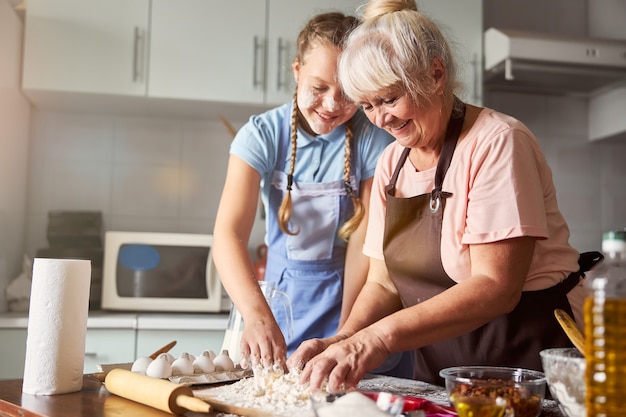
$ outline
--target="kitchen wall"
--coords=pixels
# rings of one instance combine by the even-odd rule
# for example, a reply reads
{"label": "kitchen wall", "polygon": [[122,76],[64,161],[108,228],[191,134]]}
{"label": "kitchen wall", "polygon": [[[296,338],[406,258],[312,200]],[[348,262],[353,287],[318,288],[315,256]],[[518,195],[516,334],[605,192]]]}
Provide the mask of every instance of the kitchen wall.
{"label": "kitchen wall", "polygon": [[[37,110],[32,114],[25,252],[33,256],[38,248],[45,247],[48,210],[102,210],[106,229],[211,233],[226,166],[230,136],[220,121],[187,120],[183,118],[141,117],[45,110]],[[560,206],[570,226],[572,244],[581,251],[599,249],[602,231],[626,226],[626,197],[623,191],[626,180],[626,142],[588,142],[587,137],[587,99],[579,97],[535,95],[485,91],[485,104],[520,118],[536,133],[553,170]],[[508,0],[485,0],[485,26],[541,31],[583,36],[588,34],[588,3],[596,0],[531,0],[523,2]],[[261,242],[262,223],[258,220],[251,247]],[[230,121],[238,128],[246,119],[240,119]],[[613,1],[614,5],[626,4],[621,0]]]}
{"label": "kitchen wall", "polygon": [[[38,248],[47,247],[46,235],[48,212],[52,210],[94,210],[102,212],[105,230],[123,230],[169,232],[212,233],[219,199],[225,177],[231,136],[219,120],[207,121],[172,118],[61,112],[36,110],[32,119],[32,150],[30,156],[30,178],[28,188],[27,237],[26,252],[33,256]],[[243,122],[232,121],[238,128]],[[253,245],[261,243],[256,236]]]}
{"label": "kitchen wall", "polygon": [[24,242],[24,229],[26,205],[26,187],[29,132],[30,105],[21,92],[20,85],[21,64],[22,23],[6,1],[0,1],[0,291],[0,312],[6,309],[5,287],[21,270],[22,249]]}
{"label": "kitchen wall", "polygon": [[[601,249],[601,234],[608,230],[626,227],[626,219],[626,141],[599,141],[591,143],[588,139],[588,100],[582,97],[541,95],[497,92],[486,90],[484,104],[519,118],[535,133],[552,168],[560,207],[570,227],[572,245],[581,251]],[[529,0],[522,2],[507,0],[485,0],[484,28],[492,27],[562,34],[569,36],[607,36],[607,24],[626,21],[626,3],[622,0]],[[599,20],[606,23],[603,27],[604,33],[593,32]],[[610,19],[600,19],[603,10],[609,11]],[[624,30],[621,22],[616,30]]]}

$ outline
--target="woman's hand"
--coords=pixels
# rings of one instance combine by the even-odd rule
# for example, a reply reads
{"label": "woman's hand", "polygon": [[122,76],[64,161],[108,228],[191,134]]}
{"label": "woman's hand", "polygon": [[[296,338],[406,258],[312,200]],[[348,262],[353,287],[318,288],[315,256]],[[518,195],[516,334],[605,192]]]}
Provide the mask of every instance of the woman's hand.
{"label": "woman's hand", "polygon": [[336,335],[331,337],[322,339],[315,338],[307,340],[301,343],[294,353],[289,358],[287,361],[287,366],[289,370],[294,370],[301,371],[306,363],[312,358],[321,353],[329,346],[348,337],[346,336]]}
{"label": "woman's hand", "polygon": [[312,392],[319,390],[326,381],[327,389],[330,393],[341,392],[354,388],[367,372],[381,365],[390,353],[380,338],[376,337],[370,329],[366,329],[348,338],[329,345],[324,351],[308,361],[305,366],[300,377],[300,383],[309,382],[309,387]]}

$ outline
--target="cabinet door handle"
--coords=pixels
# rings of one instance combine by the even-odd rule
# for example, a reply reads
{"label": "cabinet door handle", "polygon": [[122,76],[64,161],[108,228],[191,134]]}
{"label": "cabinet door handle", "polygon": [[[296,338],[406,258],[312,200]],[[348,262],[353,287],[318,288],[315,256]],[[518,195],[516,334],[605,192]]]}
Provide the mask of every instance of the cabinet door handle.
{"label": "cabinet door handle", "polygon": [[85,352],[85,357],[94,358],[96,358],[98,356],[96,352]]}
{"label": "cabinet door handle", "polygon": [[480,76],[479,75],[482,68],[482,64],[477,54],[473,53],[472,56],[471,65],[473,69],[474,76],[473,83],[473,99],[475,103],[480,103],[481,95],[482,97],[482,92],[480,80]]}
{"label": "cabinet door handle", "polygon": [[259,87],[264,88],[264,78],[262,74],[258,78],[259,71],[260,61],[263,61],[258,58],[260,53],[262,57],[262,54],[264,50],[264,46],[262,41],[259,41],[259,36],[254,36],[253,43],[253,87],[255,88]]}
{"label": "cabinet door handle", "polygon": [[141,28],[136,26],[134,29],[134,37],[133,60],[133,82],[143,82],[144,62],[144,55],[145,38],[141,29]]}
{"label": "cabinet door handle", "polygon": [[286,75],[287,71],[283,67],[283,54],[288,52],[288,43],[283,43],[282,37],[278,39],[278,40],[277,62],[278,66],[277,67],[277,91],[282,91],[280,90],[284,87],[286,91],[288,85]]}

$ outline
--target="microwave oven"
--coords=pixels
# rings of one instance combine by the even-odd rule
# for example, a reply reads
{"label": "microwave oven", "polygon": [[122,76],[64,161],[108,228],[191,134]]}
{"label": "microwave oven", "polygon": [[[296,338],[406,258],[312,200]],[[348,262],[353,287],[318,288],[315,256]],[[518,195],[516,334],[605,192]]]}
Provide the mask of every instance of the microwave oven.
{"label": "microwave oven", "polygon": [[102,310],[169,312],[216,312],[227,311],[230,306],[230,301],[222,286],[213,261],[212,252],[213,236],[208,234],[139,232],[107,231],[105,235],[102,286]]}

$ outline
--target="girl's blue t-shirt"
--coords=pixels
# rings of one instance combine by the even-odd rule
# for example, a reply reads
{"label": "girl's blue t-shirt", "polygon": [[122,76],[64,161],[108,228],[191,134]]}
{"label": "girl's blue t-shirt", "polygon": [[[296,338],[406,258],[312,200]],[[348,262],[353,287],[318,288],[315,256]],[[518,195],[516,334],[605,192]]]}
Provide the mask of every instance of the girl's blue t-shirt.
{"label": "girl's blue t-shirt", "polygon": [[[242,159],[261,175],[262,199],[266,207],[272,175],[275,168],[283,167],[286,172],[290,164],[291,150],[288,142],[282,165],[277,165],[279,142],[285,118],[291,119],[291,102],[258,115],[254,115],[237,133],[230,147],[230,153]],[[328,134],[315,136],[310,135],[302,129],[298,129],[296,161],[294,171],[294,181],[312,183],[342,180],[344,176],[345,128],[340,126]],[[353,153],[351,174],[358,183],[373,176],[378,158],[386,146],[395,139],[385,131],[374,126],[359,109],[353,117]],[[290,137],[282,140],[290,141]]]}

